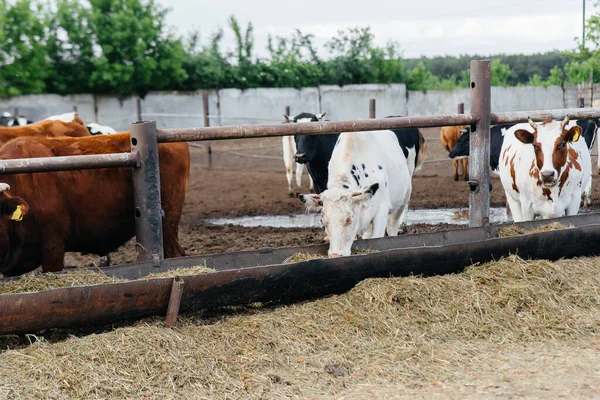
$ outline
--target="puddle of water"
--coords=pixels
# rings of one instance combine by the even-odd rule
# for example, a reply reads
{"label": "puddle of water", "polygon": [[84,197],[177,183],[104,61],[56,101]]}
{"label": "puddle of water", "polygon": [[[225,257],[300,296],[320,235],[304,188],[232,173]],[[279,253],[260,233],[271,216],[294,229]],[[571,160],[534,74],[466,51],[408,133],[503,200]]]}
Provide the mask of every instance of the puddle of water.
{"label": "puddle of water", "polygon": [[[268,227],[291,228],[297,227],[298,228],[321,227],[320,219],[320,215],[316,214],[297,214],[295,215],[248,216],[244,217],[207,219],[206,222],[216,225],[226,225],[231,224],[246,227],[256,227],[261,226]],[[452,208],[444,208],[440,209],[423,209],[409,210],[408,215],[408,225],[419,223],[428,224],[438,224],[442,223],[459,225],[468,224],[468,209]],[[499,208],[490,208],[490,219],[491,223],[501,223],[506,221],[505,209],[501,207]]]}

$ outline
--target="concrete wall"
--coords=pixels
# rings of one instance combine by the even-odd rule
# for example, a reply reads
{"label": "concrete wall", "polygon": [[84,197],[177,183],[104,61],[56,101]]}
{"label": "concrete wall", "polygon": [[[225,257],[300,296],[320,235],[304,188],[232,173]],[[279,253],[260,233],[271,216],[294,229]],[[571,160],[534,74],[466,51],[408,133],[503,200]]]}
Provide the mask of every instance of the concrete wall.
{"label": "concrete wall", "polygon": [[[209,92],[210,126],[256,124],[273,124],[283,122],[283,115],[286,106],[290,106],[292,116],[302,112],[327,112],[326,119],[335,120],[364,119],[369,117],[369,99],[376,98],[376,116],[381,117],[392,115],[433,115],[456,113],[458,103],[464,102],[466,113],[470,108],[470,89],[419,91],[407,91],[404,84],[372,85],[322,86],[317,88],[294,89],[290,88],[265,88],[244,90],[226,89]],[[82,118],[87,121],[93,121],[121,130],[127,130],[131,122],[137,120],[136,97],[121,98],[110,96],[95,96],[82,94],[70,96],[48,95],[19,96],[10,98],[0,96],[0,112],[16,109],[34,120],[71,111],[75,104]],[[150,92],[141,103],[143,119],[156,119],[158,127],[204,127],[202,92]],[[564,92],[560,87],[516,87],[510,88],[492,87],[492,112],[563,108],[576,106],[575,92],[567,87]]]}

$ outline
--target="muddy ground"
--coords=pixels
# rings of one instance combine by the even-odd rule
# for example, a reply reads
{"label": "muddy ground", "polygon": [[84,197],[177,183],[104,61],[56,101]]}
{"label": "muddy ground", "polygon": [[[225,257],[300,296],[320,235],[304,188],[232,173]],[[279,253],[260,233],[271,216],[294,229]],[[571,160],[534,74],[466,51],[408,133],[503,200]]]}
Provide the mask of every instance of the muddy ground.
{"label": "muddy ground", "polygon": [[[216,226],[205,223],[206,218],[266,215],[284,215],[304,212],[303,204],[296,198],[290,198],[287,191],[287,184],[282,157],[281,138],[266,138],[206,142],[191,144],[192,165],[189,188],[181,224],[180,241],[187,255],[204,254],[268,247],[306,245],[322,243],[324,237],[322,229],[310,228],[273,228],[267,227],[249,228],[234,226]],[[468,184],[463,180],[453,181],[452,165],[439,141],[439,128],[423,129],[427,140],[427,156],[425,166],[414,176],[410,208],[445,208],[468,207]],[[505,196],[499,179],[492,176],[491,206],[505,206]],[[134,261],[133,245],[131,241],[111,257],[113,264]],[[98,257],[69,254],[65,263],[70,266],[92,265],[97,262]],[[409,227],[409,234],[458,227],[444,224],[436,225],[415,224]],[[597,209],[600,197],[600,184],[595,173],[592,209]],[[308,178],[305,170],[303,177],[303,191],[308,192]],[[592,160],[595,166],[596,157],[594,149]],[[210,160],[208,153],[209,144],[212,150]]]}

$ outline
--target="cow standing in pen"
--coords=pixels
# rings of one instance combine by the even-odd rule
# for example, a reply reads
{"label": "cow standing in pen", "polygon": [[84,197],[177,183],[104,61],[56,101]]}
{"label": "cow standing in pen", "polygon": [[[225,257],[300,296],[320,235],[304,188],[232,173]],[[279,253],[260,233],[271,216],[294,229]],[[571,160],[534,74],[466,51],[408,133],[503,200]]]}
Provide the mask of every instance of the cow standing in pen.
{"label": "cow standing in pen", "polygon": [[[297,150],[296,141],[294,136],[283,136],[282,139],[284,164],[286,169],[286,176],[288,183],[288,192],[291,197],[297,196],[301,190],[301,180],[304,164],[296,162],[295,157]],[[316,114],[302,113],[293,118],[284,114],[286,121],[292,123],[296,123],[317,122],[323,118],[326,113]],[[292,185],[294,178],[294,164],[296,168],[295,178],[296,176],[296,190],[293,190]],[[309,190],[314,191],[314,184],[313,180],[309,175],[310,185]]]}
{"label": "cow standing in pen", "polygon": [[535,124],[530,119],[529,124],[517,124],[505,132],[501,151],[499,171],[502,184],[515,222],[534,220],[536,216],[543,219],[575,215],[579,212],[582,193],[591,177],[591,157],[585,141],[580,139],[582,132],[581,127],[565,118],[562,122],[556,121]]}
{"label": "cow standing in pen", "polygon": [[[440,133],[440,140],[443,147],[449,152],[453,149],[456,144],[461,136],[461,131],[462,131],[468,128],[465,126],[449,126],[445,127],[442,127]],[[468,181],[469,178],[468,173],[468,157],[461,156],[459,157],[455,156],[453,160],[453,177],[454,181],[458,181],[459,177],[459,160],[462,164],[462,166],[464,177],[464,181]]]}
{"label": "cow standing in pen", "polygon": [[358,235],[364,239],[383,237],[386,231],[389,236],[397,236],[402,214],[408,204],[412,189],[410,173],[404,153],[395,134],[390,131],[376,131],[370,132],[344,133],[340,134],[329,164],[327,189],[320,194],[310,195],[301,195],[300,199],[305,203],[308,211],[321,213],[323,224],[330,243],[328,253],[329,257],[350,256],[353,242]]}

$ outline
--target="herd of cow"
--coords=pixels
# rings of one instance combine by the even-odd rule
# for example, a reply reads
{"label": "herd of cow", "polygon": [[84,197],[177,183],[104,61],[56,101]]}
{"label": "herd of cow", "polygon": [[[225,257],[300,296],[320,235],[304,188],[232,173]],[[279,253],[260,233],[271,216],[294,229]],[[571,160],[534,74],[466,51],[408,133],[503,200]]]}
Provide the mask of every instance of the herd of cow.
{"label": "herd of cow", "polygon": [[[397,235],[400,227],[406,230],[406,213],[411,193],[411,177],[424,161],[426,147],[423,136],[418,129],[401,129],[390,131],[347,133],[327,135],[295,136],[295,143],[284,137],[284,154],[290,154],[295,150],[295,162],[306,165],[317,194],[299,194],[301,201],[305,203],[308,211],[320,213],[330,245],[328,253],[330,257],[350,255],[352,243],[356,237],[371,238]],[[545,219],[578,214],[581,204],[590,205],[592,174],[590,150],[594,142],[599,120],[571,121],[566,118],[562,121],[529,122],[524,124],[494,126],[491,130],[491,145],[490,168],[500,177],[513,221],[518,222],[537,218]],[[467,161],[469,154],[469,129],[465,127],[443,127],[441,133],[441,143],[454,159],[454,180],[458,180],[458,161],[461,157],[466,180],[468,180]],[[325,114],[316,115],[303,113],[293,118],[285,116],[289,122],[308,122],[320,120]],[[291,164],[288,158],[286,167],[291,195]],[[298,192],[301,181],[297,175]]]}
{"label": "herd of cow", "polygon": [[[426,155],[426,142],[418,128],[383,131],[283,137],[282,142],[290,195],[298,195],[308,211],[320,213],[328,240],[330,257],[351,255],[351,245],[356,237],[371,238],[397,235],[400,229],[405,232],[408,206],[412,190],[412,176],[422,165]],[[7,276],[19,275],[42,266],[44,271],[63,270],[65,252],[72,251],[106,256],[135,235],[132,174],[130,168],[99,169],[30,174],[7,175],[0,180],[0,274]],[[599,121],[572,121],[565,120],[492,127],[490,168],[500,176],[514,222],[578,214],[582,198],[587,205],[591,195],[591,151]],[[117,133],[112,129],[95,124],[84,124],[76,113],[68,113],[33,123],[27,119],[2,115],[0,131],[0,159],[14,159],[130,152],[129,132]],[[178,230],[187,191],[190,166],[190,155],[187,143],[162,143],[159,148],[165,258],[177,257],[185,254],[178,240]],[[442,128],[442,142],[452,158],[468,157],[469,131],[464,127]],[[306,123],[322,120],[325,114],[302,113],[294,117],[284,116],[289,123]],[[300,194],[300,180],[303,164],[307,167],[315,194]],[[296,171],[296,190],[292,189],[294,161],[298,164]],[[459,179],[456,162],[454,180]],[[463,165],[466,173],[466,158]]]}
{"label": "herd of cow", "polygon": [[[116,250],[135,235],[133,188],[131,168],[104,168],[100,169],[9,175],[0,178],[0,256],[0,274],[7,276],[19,275],[42,266],[44,271],[58,271],[63,269],[65,252],[70,251],[95,254],[105,256]],[[0,159],[13,159],[131,152],[129,132],[117,133],[112,129],[95,124],[85,125],[75,112],[24,125],[15,122],[9,127],[0,127]],[[186,143],[159,143],[159,155],[161,182],[161,202],[164,213],[163,222],[164,249],[165,257],[184,256],[184,251],[178,241],[178,230],[187,190],[190,164],[189,148]]]}

